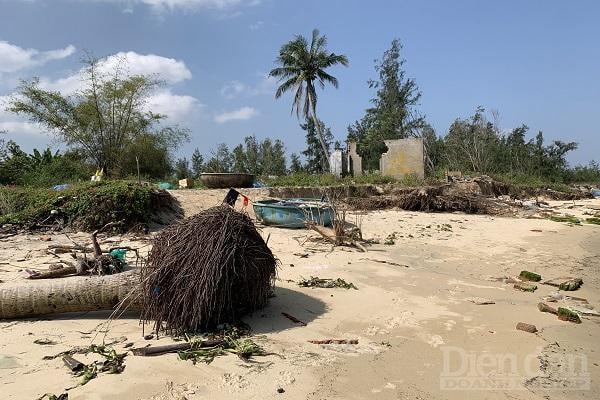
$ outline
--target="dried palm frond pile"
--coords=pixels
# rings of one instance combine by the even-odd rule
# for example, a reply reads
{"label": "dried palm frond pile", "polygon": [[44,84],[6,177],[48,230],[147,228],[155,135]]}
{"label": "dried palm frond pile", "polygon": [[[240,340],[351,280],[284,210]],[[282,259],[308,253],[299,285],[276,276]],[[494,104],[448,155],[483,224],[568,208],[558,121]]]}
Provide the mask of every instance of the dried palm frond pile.
{"label": "dried palm frond pile", "polygon": [[386,209],[395,207],[410,211],[439,212],[449,212],[460,211],[471,214],[478,213],[489,213],[490,205],[492,201],[484,196],[467,193],[462,194],[458,193],[444,193],[444,186],[431,186],[433,187],[409,188],[402,190],[391,196],[377,196],[365,198],[351,198],[346,201],[353,209],[370,210]]}
{"label": "dried palm frond pile", "polygon": [[265,306],[272,291],[278,261],[272,253],[248,216],[235,211],[230,206],[219,206],[211,208],[168,227],[155,237],[146,265],[142,269],[142,317],[143,322],[153,322],[156,333],[163,329],[169,334],[180,334],[213,328],[219,324],[236,321],[245,314]]}

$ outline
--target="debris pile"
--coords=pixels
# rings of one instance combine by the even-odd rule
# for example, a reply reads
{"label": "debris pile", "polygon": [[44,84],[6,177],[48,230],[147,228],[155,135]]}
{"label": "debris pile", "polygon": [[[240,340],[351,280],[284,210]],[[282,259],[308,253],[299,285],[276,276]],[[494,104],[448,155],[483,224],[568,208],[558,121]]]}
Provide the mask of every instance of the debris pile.
{"label": "debris pile", "polygon": [[213,328],[221,323],[235,321],[245,314],[264,306],[272,292],[278,262],[255,227],[251,219],[245,214],[234,211],[231,207],[225,205],[211,208],[168,227],[155,237],[147,262],[141,269],[141,294],[142,312],[141,319],[145,322],[153,321],[156,334],[163,329],[169,334],[179,334]]}
{"label": "debris pile", "polygon": [[316,288],[314,287],[324,288],[334,288],[338,287],[347,289],[351,289],[359,290],[352,282],[347,282],[343,279],[339,278],[335,279],[314,277],[312,275],[309,279],[301,278],[298,282],[299,287],[309,287]]}

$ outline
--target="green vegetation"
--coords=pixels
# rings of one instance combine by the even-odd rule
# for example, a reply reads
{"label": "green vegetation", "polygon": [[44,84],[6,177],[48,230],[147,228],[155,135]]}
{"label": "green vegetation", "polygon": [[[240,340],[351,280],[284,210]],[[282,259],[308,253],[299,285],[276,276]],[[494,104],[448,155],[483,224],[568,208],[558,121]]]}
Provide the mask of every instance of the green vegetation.
{"label": "green vegetation", "polygon": [[104,359],[84,366],[83,370],[77,375],[82,378],[81,383],[82,386],[86,384],[91,380],[97,377],[98,373],[103,372],[111,374],[117,374],[122,372],[125,369],[124,360],[127,354],[126,353],[118,354],[114,348],[109,346],[92,344],[86,353],[94,353],[99,355]]}
{"label": "green vegetation", "polygon": [[553,215],[548,218],[551,220],[557,222],[561,222],[568,223],[576,225],[581,225],[581,220],[571,215],[569,215],[559,216]]}
{"label": "green vegetation", "polygon": [[[109,178],[128,178],[175,183],[178,179],[199,177],[202,172],[242,172],[254,174],[273,186],[325,186],[368,183],[379,184],[393,182],[391,178],[368,173],[360,177],[337,179],[328,174],[330,151],[341,147],[328,126],[317,117],[317,86],[338,86],[338,81],[328,70],[337,65],[348,66],[347,57],[327,50],[327,37],[314,30],[310,39],[298,35],[281,47],[270,76],[279,79],[276,98],[293,91],[292,112],[296,112],[306,136],[306,147],[302,152],[291,154],[288,167],[283,140],[248,136],[233,148],[222,142],[208,154],[196,148],[191,156],[174,160],[173,153],[189,136],[189,130],[166,124],[165,117],[147,109],[148,99],[161,87],[161,81],[151,76],[129,75],[124,61],[110,67],[89,55],[84,62],[85,86],[74,94],[66,94],[45,90],[38,79],[23,81],[9,103],[6,111],[22,115],[53,133],[67,148],[58,152],[34,149],[31,154],[25,153],[15,142],[0,140],[0,185],[15,185],[48,188],[56,184],[86,182],[96,170],[102,169]],[[600,183],[600,163],[592,161],[586,166],[569,167],[566,156],[577,147],[577,143],[557,140],[547,143],[542,132],[532,135],[524,124],[508,132],[500,128],[498,112],[488,113],[480,106],[470,116],[457,119],[439,136],[419,110],[421,92],[414,79],[407,77],[400,39],[395,39],[375,65],[376,78],[366,82],[374,92],[363,117],[348,127],[347,140],[356,141],[364,170],[376,173],[381,155],[386,149],[385,140],[415,137],[424,138],[427,179],[443,181],[446,171],[460,171],[466,176],[486,174],[511,186],[511,195],[532,194],[532,189],[549,189],[569,193],[571,183]],[[408,176],[400,184],[413,187],[425,182]]]}
{"label": "green vegetation", "polygon": [[375,97],[371,99],[372,106],[366,110],[363,118],[348,127],[348,139],[357,142],[357,150],[363,158],[363,169],[368,170],[378,170],[380,156],[387,150],[383,140],[397,139],[420,136],[422,130],[426,125],[425,118],[416,111],[421,95],[415,80],[407,78],[403,67],[405,60],[401,58],[402,45],[399,39],[394,39],[381,60],[377,62],[375,69],[379,76],[379,80],[368,80],[368,86],[376,91]]}
{"label": "green vegetation", "polygon": [[267,185],[277,187],[301,187],[311,187],[334,186],[345,185],[374,184],[384,184],[397,182],[394,178],[375,174],[370,174],[354,177],[347,177],[339,178],[331,174],[311,174],[304,172],[299,173],[279,176],[274,178],[265,177],[263,180]]}
{"label": "green vegetation", "polygon": [[301,114],[305,122],[312,120],[316,128],[318,138],[329,170],[329,154],[321,124],[316,112],[317,96],[315,84],[319,85],[323,89],[326,82],[337,88],[339,80],[325,71],[331,67],[337,65],[348,66],[348,60],[346,56],[333,53],[327,49],[327,36],[321,36],[319,30],[313,29],[312,37],[310,45],[305,37],[298,35],[291,41],[283,45],[276,60],[278,67],[271,70],[269,75],[279,79],[280,86],[276,90],[275,97],[278,98],[288,91],[295,91],[292,110],[296,109],[296,114],[299,119]]}
{"label": "green vegetation", "polygon": [[[306,160],[305,164],[300,166],[300,170],[306,171],[311,174],[320,174],[328,172],[328,162],[325,157],[323,152],[314,121],[310,118],[305,124],[301,124],[301,128],[306,132],[306,149],[302,153]],[[323,122],[319,120],[320,129],[324,138],[322,138],[328,155],[334,138],[330,128],[325,126]]]}
{"label": "green vegetation", "polygon": [[341,278],[332,279],[315,277],[311,276],[309,279],[301,278],[298,282],[299,287],[307,287],[316,288],[314,287],[323,288],[336,288],[336,287],[348,289],[352,289],[359,290],[352,282],[347,282]]}
{"label": "green vegetation", "polygon": [[585,221],[590,224],[600,225],[600,217],[590,217],[592,218],[587,218]]}
{"label": "green vegetation", "polygon": [[0,184],[5,184],[49,187],[57,184],[82,180],[88,180],[92,173],[90,168],[86,166],[80,153],[72,150],[62,154],[58,151],[53,154],[49,148],[41,152],[35,148],[31,154],[27,154],[13,141],[4,142],[0,140]]}
{"label": "green vegetation", "polygon": [[84,156],[94,167],[103,169],[108,176],[124,176],[137,173],[136,157],[140,162],[140,173],[151,176],[156,176],[157,170],[168,165],[170,151],[178,147],[188,136],[188,131],[175,126],[166,126],[162,124],[165,116],[149,112],[145,108],[148,98],[160,87],[161,82],[149,76],[137,75],[129,76],[123,60],[108,71],[102,61],[89,55],[85,61],[85,87],[72,95],[67,95],[43,89],[38,78],[22,82],[7,108],[9,112],[25,115],[32,121],[40,124],[50,132],[54,132],[59,139]]}
{"label": "green vegetation", "polygon": [[45,220],[50,220],[49,224],[58,221],[66,225],[72,225],[79,229],[87,231],[97,229],[110,222],[117,221],[123,221],[124,228],[140,223],[148,222],[155,209],[153,205],[153,194],[157,190],[126,181],[107,181],[97,183],[87,182],[62,191],[27,187],[0,187],[0,224],[11,223],[20,225],[41,224]]}
{"label": "green vegetation", "polygon": [[546,145],[542,131],[533,138],[525,139],[529,129],[525,124],[505,134],[499,128],[497,113],[492,113],[493,121],[488,119],[483,108],[479,107],[470,118],[455,120],[444,137],[436,137],[435,133],[429,132],[425,139],[428,156],[432,163],[432,167],[439,170],[459,170],[466,174],[487,174],[505,182],[529,187],[552,188],[561,191],[570,191],[566,184],[575,182],[600,183],[600,167],[594,160],[587,166],[570,168],[566,160],[566,155],[577,147],[577,143],[571,142],[567,143],[558,140]]}
{"label": "green vegetation", "polygon": [[529,281],[537,282],[541,281],[542,278],[541,275],[528,271],[521,271],[520,275],[518,276],[523,279]]}
{"label": "green vegetation", "polygon": [[578,314],[566,308],[560,307],[558,309],[558,317],[560,320],[572,322],[577,323],[581,323],[581,320]]}
{"label": "green vegetation", "polygon": [[190,349],[178,352],[180,360],[190,360],[195,364],[198,362],[211,363],[215,357],[228,354],[235,354],[243,360],[248,360],[253,356],[257,356],[266,355],[263,349],[249,338],[242,338],[248,332],[235,328],[228,328],[223,333],[223,343],[212,347],[202,347],[203,337],[186,335],[184,339],[192,345]]}

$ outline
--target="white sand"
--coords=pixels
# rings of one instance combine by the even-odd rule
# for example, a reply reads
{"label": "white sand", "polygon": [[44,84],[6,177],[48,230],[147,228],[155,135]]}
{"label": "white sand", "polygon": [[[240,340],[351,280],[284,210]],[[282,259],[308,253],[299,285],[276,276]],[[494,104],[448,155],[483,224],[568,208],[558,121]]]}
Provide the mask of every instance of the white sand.
{"label": "white sand", "polygon": [[[514,219],[462,214],[431,214],[397,211],[368,212],[362,219],[363,236],[383,241],[396,231],[395,245],[373,245],[366,254],[350,248],[335,248],[310,240],[316,236],[304,230],[263,229],[264,238],[270,235],[269,245],[282,262],[275,296],[267,308],[246,318],[257,342],[274,355],[257,358],[246,364],[233,355],[220,357],[209,365],[181,361],[173,354],[150,358],[127,356],[125,372],[117,375],[101,374],[86,385],[69,390],[69,399],[326,399],[594,399],[600,394],[600,317],[583,317],[580,325],[559,321],[555,316],[537,311],[537,303],[556,289],[542,284],[535,293],[520,292],[493,277],[516,276],[522,269],[536,272],[547,278],[568,275],[582,277],[585,285],[572,295],[588,299],[590,305],[600,309],[600,225],[573,226],[541,219]],[[78,383],[59,358],[45,361],[41,358],[77,346],[116,341],[115,348],[122,351],[124,343],[133,342],[138,345],[171,343],[171,338],[145,341],[136,314],[114,321],[107,332],[103,331],[106,312],[22,321],[0,321],[0,389],[3,399],[35,399],[46,393],[60,393]],[[38,240],[40,235],[20,235],[0,241],[0,286],[22,279],[16,271],[56,260],[45,252],[49,244],[72,243],[64,234],[56,234],[49,243]],[[510,390],[448,390],[441,387],[444,368],[444,353],[452,371],[458,370],[459,352],[469,353],[474,362],[457,378],[471,377],[470,384],[497,384],[512,368],[497,369],[496,356],[513,359],[517,368],[516,375],[502,381],[516,386]],[[574,381],[564,364],[570,354],[585,360],[590,387],[584,390],[542,389],[539,383],[558,385]],[[220,191],[176,191],[188,215],[215,204],[223,198]],[[342,278],[355,284],[359,290],[301,288],[289,281],[311,276]],[[579,216],[600,200],[551,203]],[[329,338],[359,339],[359,345],[313,345],[306,340]],[[514,329],[518,321],[536,325],[539,331],[536,335]],[[281,315],[284,311],[308,323],[300,327]],[[111,238],[125,245],[143,246],[130,238]],[[52,339],[56,345],[34,345],[36,339]],[[68,235],[79,243],[87,242],[87,234]],[[93,356],[76,355],[83,363],[92,360]],[[496,304],[476,305],[484,299]],[[461,380],[456,379],[444,382],[452,386]],[[406,267],[376,261],[391,261]]]}

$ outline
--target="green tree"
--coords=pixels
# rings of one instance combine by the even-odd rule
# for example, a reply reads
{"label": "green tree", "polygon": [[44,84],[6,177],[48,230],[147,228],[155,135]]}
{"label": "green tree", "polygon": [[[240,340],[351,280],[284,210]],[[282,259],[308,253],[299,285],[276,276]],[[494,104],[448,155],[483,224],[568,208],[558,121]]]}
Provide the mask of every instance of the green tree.
{"label": "green tree", "polygon": [[427,173],[432,174],[439,169],[445,164],[444,153],[445,153],[444,146],[444,142],[443,138],[439,137],[432,126],[427,123],[422,130],[421,136],[423,137]]}
{"label": "green tree", "polygon": [[465,171],[470,171],[478,173],[488,173],[497,172],[498,168],[497,157],[501,149],[498,128],[486,118],[485,111],[482,107],[478,107],[474,115],[467,119],[458,119],[453,122],[445,138],[445,143],[446,155],[449,167],[453,169]]}
{"label": "green tree", "polygon": [[211,158],[207,161],[206,165],[206,169],[210,172],[217,173],[224,173],[231,172],[233,165],[233,157],[228,147],[225,143],[218,144],[218,145],[216,150],[211,152]]}
{"label": "green tree", "polygon": [[[323,151],[321,151],[321,143],[318,137],[318,131],[315,127],[315,124],[312,119],[301,125],[301,128],[306,131],[306,139],[307,147],[302,153],[306,159],[305,170],[310,173],[322,173],[328,171],[328,164]],[[329,154],[329,150],[334,138],[330,128],[326,127],[323,122],[319,121],[321,127],[320,130],[322,132],[326,150],[327,150],[326,154]]]}
{"label": "green tree", "polygon": [[104,168],[106,174],[115,176],[126,155],[123,150],[141,135],[161,133],[174,139],[171,143],[174,147],[187,138],[188,132],[184,129],[173,127],[166,128],[160,124],[164,116],[146,110],[147,99],[162,83],[148,76],[138,75],[128,76],[123,60],[113,70],[107,71],[102,66],[102,61],[89,56],[85,61],[84,78],[87,86],[72,95],[64,95],[58,92],[45,90],[40,87],[38,78],[22,82],[7,108],[8,111],[28,116],[30,120],[41,124],[72,148],[78,149],[99,168]]}
{"label": "green tree", "polygon": [[260,156],[261,174],[266,175],[285,175],[286,170],[285,148],[282,141],[278,139],[273,142],[268,138],[263,140],[260,146]]}
{"label": "green tree", "polygon": [[68,151],[62,154],[58,151],[53,152],[48,148],[42,151],[34,148],[31,154],[26,154],[15,141],[0,142],[0,184],[13,184],[30,186],[49,187],[61,183],[70,183],[89,179],[91,172],[82,155],[75,151]]}
{"label": "green tree", "polygon": [[277,67],[271,70],[270,75],[279,79],[280,85],[276,90],[275,97],[278,98],[288,91],[295,91],[292,107],[292,113],[295,109],[299,119],[301,114],[305,121],[312,119],[317,127],[317,136],[327,164],[329,168],[329,150],[326,144],[324,134],[321,130],[316,111],[317,100],[316,83],[322,88],[328,83],[338,88],[338,79],[325,71],[331,67],[339,64],[345,66],[349,65],[346,55],[339,55],[328,51],[326,35],[321,36],[318,30],[314,29],[312,33],[312,38],[310,44],[304,36],[298,35],[291,41],[283,45],[276,60]]}
{"label": "green tree", "polygon": [[137,169],[139,164],[140,175],[149,179],[161,179],[171,175],[173,171],[173,165],[171,152],[171,148],[168,137],[164,137],[159,133],[155,134],[151,133],[144,133],[134,137],[123,151],[124,156],[120,163],[119,170],[119,175],[126,176],[132,176],[137,175]]}
{"label": "green tree", "polygon": [[191,163],[193,175],[197,179],[203,171],[204,167],[204,159],[198,148],[195,148],[191,158]]}
{"label": "green tree", "polygon": [[296,153],[292,153],[290,159],[290,172],[295,174],[303,171],[303,167],[300,158]]}
{"label": "green tree", "polygon": [[183,179],[188,178],[192,175],[192,171],[190,169],[190,163],[187,158],[183,157],[185,158],[179,158],[175,163],[175,177],[178,179]]}
{"label": "green tree", "polygon": [[238,144],[232,151],[233,161],[233,172],[242,173],[248,173],[248,165],[247,160],[246,153],[242,144]]}
{"label": "green tree", "polygon": [[376,62],[375,69],[379,76],[377,80],[368,80],[368,86],[376,91],[375,97],[371,99],[372,107],[367,109],[364,117],[348,128],[348,138],[357,142],[357,148],[363,159],[366,169],[379,169],[379,161],[381,154],[387,150],[383,140],[407,138],[421,135],[421,130],[425,125],[425,119],[416,108],[422,95],[414,79],[406,77],[404,67],[405,61],[401,56],[402,45],[399,39],[394,39],[389,49],[385,51],[382,59]]}
{"label": "green tree", "polygon": [[258,175],[262,174],[262,164],[260,160],[260,144],[257,139],[255,135],[244,137],[245,155],[245,168],[247,172],[253,174]]}

